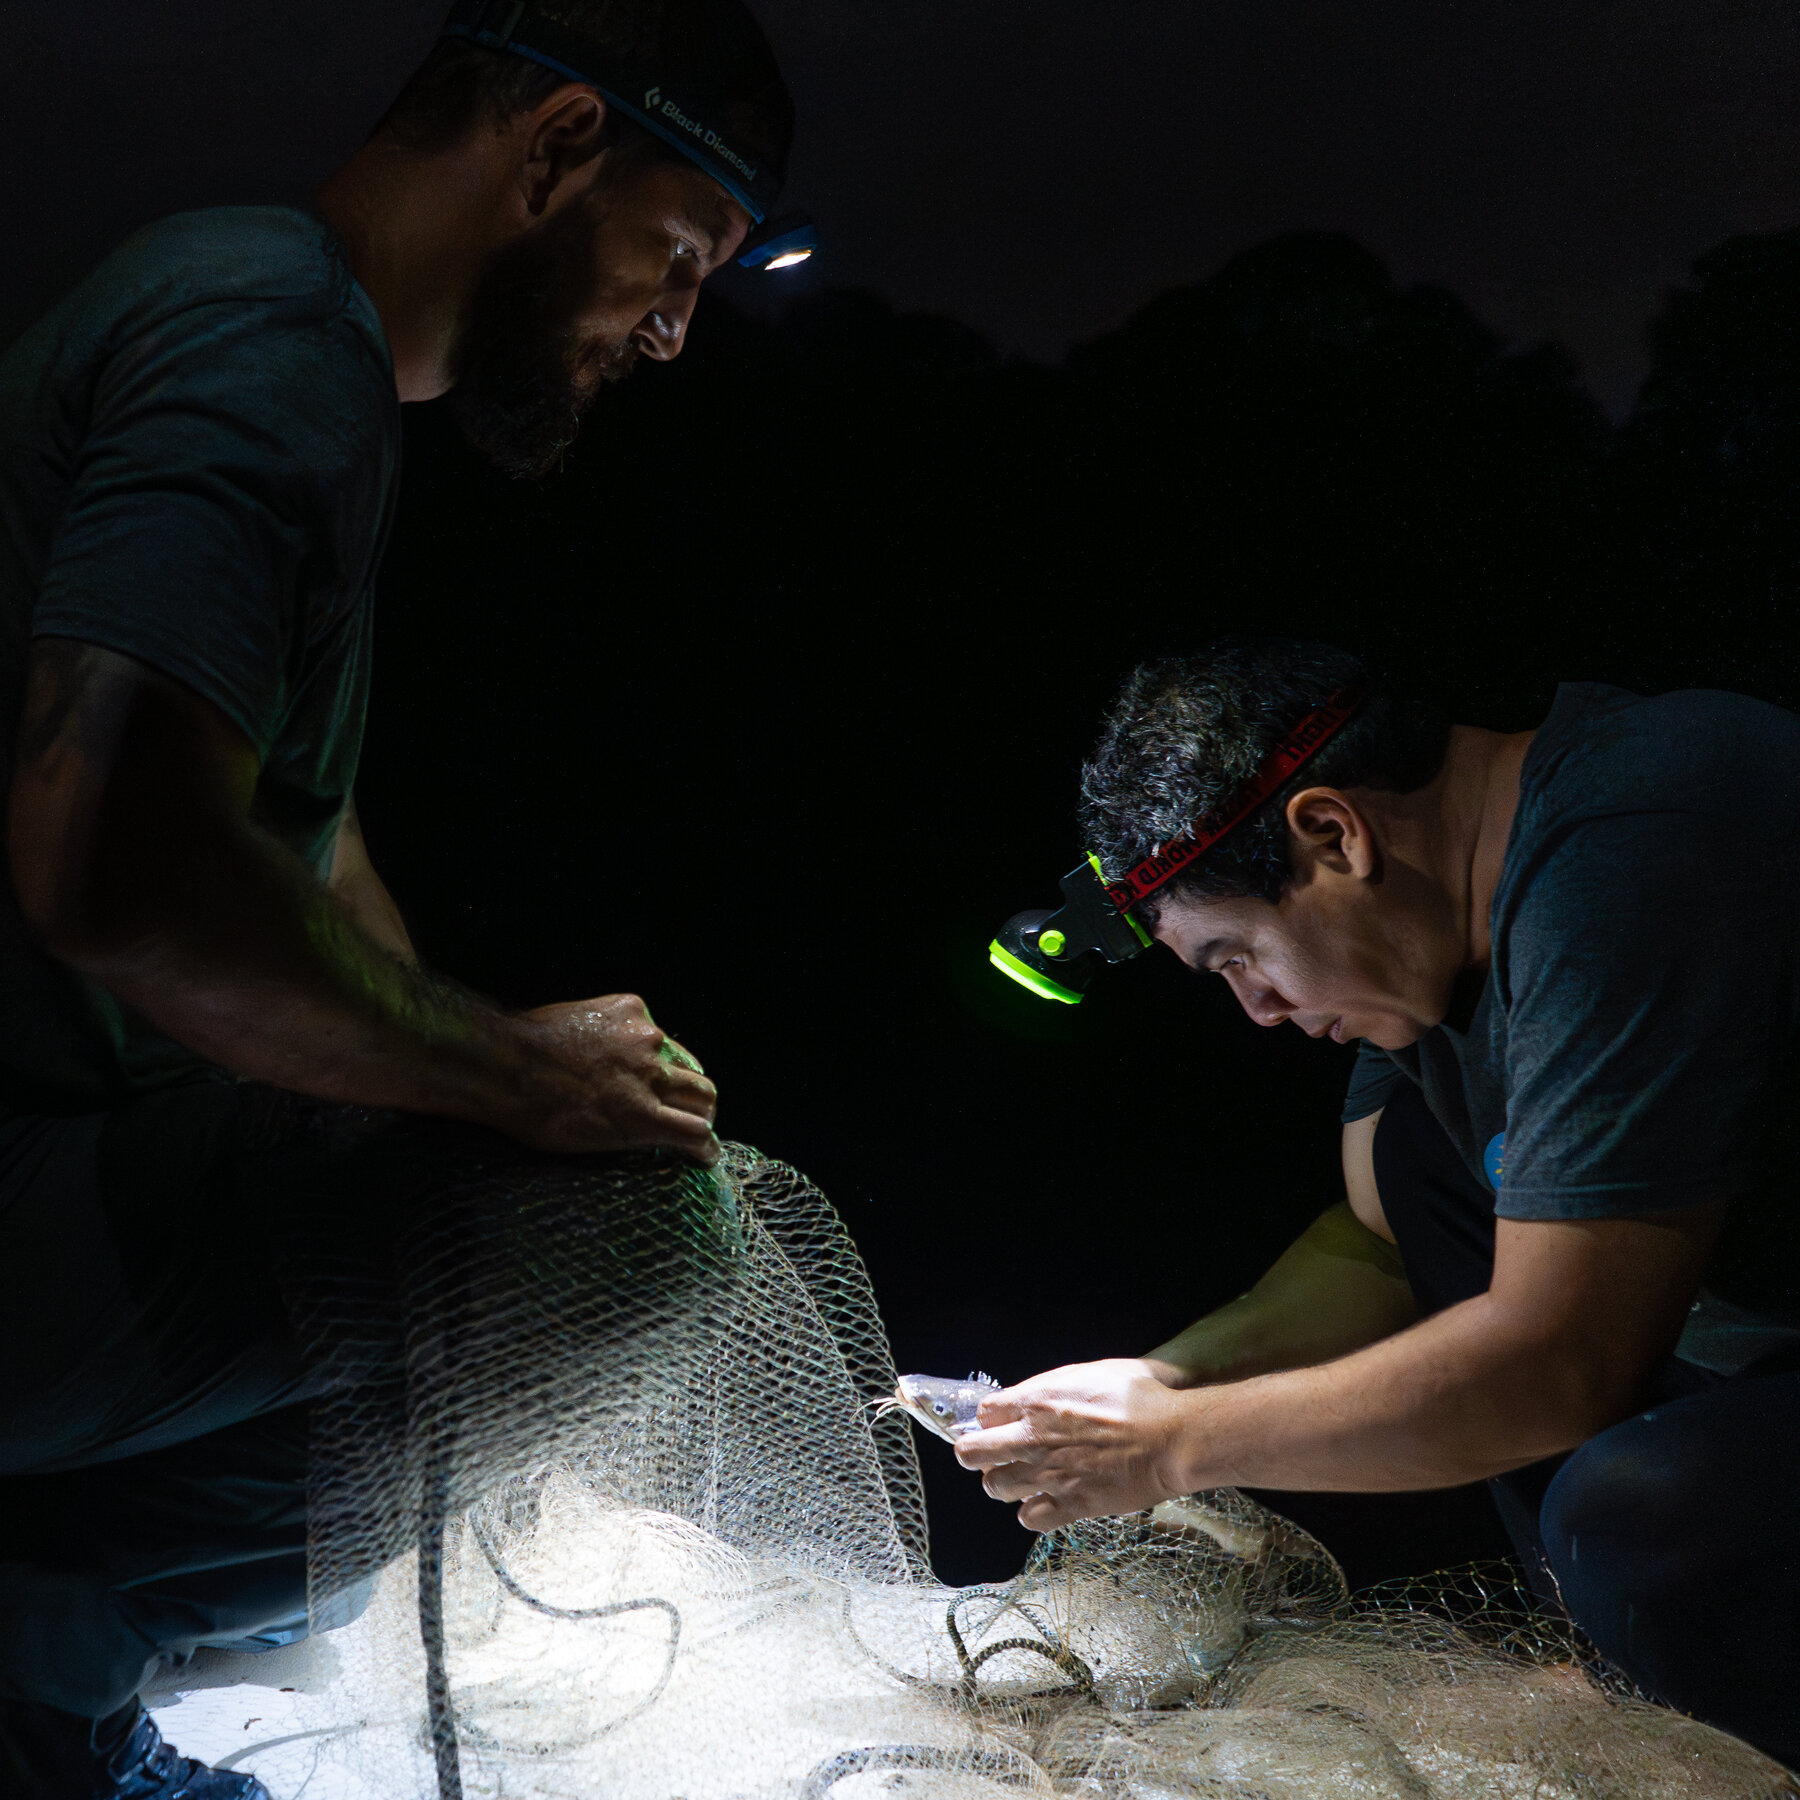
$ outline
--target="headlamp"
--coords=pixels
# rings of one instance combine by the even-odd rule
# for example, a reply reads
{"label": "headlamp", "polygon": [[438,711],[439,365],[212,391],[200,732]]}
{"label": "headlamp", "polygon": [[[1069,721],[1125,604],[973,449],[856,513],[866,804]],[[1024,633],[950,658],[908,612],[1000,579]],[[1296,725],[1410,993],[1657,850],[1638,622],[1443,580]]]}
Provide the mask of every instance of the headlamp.
{"label": "headlamp", "polygon": [[1008,920],[989,947],[990,962],[998,969],[1042,997],[1073,1004],[1080,1002],[1096,970],[1103,963],[1119,963],[1148,949],[1152,941],[1135,919],[1112,903],[1098,860],[1091,855],[1061,879],[1063,905],[1056,909],[1036,909],[1018,913]]}
{"label": "headlamp", "polygon": [[1039,996],[1072,1004],[1080,1002],[1097,968],[1122,962],[1148,949],[1153,941],[1130,910],[1210,849],[1288,782],[1292,775],[1351,720],[1362,700],[1362,690],[1352,684],[1314,707],[1277,743],[1250,781],[1222,806],[1191,822],[1117,881],[1109,881],[1093,853],[1062,879],[1063,907],[1024,911],[1008,920],[988,949],[991,964]]}
{"label": "headlamp", "polygon": [[735,260],[739,267],[773,272],[799,265],[811,257],[818,247],[817,231],[811,216],[803,212],[789,212],[755,229],[746,239]]}

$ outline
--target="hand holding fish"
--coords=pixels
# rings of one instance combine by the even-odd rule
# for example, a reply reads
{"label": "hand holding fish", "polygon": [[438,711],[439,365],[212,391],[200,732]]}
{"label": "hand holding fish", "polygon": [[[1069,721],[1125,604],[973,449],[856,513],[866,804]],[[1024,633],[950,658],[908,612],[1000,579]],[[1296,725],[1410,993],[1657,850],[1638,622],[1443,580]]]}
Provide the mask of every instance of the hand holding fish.
{"label": "hand holding fish", "polygon": [[1185,1397],[1168,1388],[1141,1359],[1112,1359],[1051,1370],[980,1400],[977,1429],[955,1438],[955,1455],[966,1468],[984,1471],[984,1489],[997,1500],[1020,1501],[1019,1522],[1033,1531],[1049,1531],[1081,1518],[1125,1514],[1146,1509],[1186,1491],[1174,1467]]}

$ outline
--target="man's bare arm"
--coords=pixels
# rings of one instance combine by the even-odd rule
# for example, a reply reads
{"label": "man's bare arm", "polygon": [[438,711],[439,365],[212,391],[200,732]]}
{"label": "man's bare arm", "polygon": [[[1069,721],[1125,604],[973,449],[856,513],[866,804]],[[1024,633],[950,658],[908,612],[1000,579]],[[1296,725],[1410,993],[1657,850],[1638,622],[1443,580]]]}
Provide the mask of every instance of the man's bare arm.
{"label": "man's bare arm", "polygon": [[[1672,1354],[1721,1221],[1722,1208],[1706,1207],[1638,1218],[1583,1221],[1497,1221],[1494,1275],[1488,1292],[1446,1309],[1397,1336],[1324,1367],[1240,1384],[1218,1419],[1197,1417],[1180,1455],[1181,1473],[1206,1472],[1216,1460],[1246,1458],[1282,1472],[1255,1480],[1274,1485],[1383,1491],[1444,1486],[1483,1478],[1575,1447],[1636,1409],[1655,1370]],[[1304,1484],[1286,1478],[1306,1469]]]}
{"label": "man's bare arm", "polygon": [[347,905],[249,817],[259,767],[253,747],[223,714],[183,686],[120,654],[70,640],[43,638],[33,644],[8,818],[11,879],[24,917],[52,954],[90,975],[172,1037],[225,1068],[305,1093],[488,1123],[540,1148],[576,1151],[666,1143],[711,1159],[714,1091],[685,1054],[667,1042],[632,995],[510,1016],[423,974],[369,936]]}
{"label": "man's bare arm", "polygon": [[327,886],[344,904],[361,931],[371,941],[405,963],[417,966],[418,957],[401,913],[369,857],[354,800],[346,808],[337,830]]}
{"label": "man's bare arm", "polygon": [[1343,1156],[1348,1200],[1322,1214],[1249,1291],[1145,1354],[1143,1360],[1163,1384],[1179,1389],[1323,1363],[1385,1338],[1413,1323],[1417,1311],[1404,1271],[1380,1211],[1371,1158],[1377,1115],[1344,1127]]}
{"label": "man's bare arm", "polygon": [[1649,1377],[1672,1351],[1722,1218],[1715,1206],[1637,1218],[1568,1222],[1499,1221],[1491,1289],[1336,1362],[1183,1393],[1171,1392],[1135,1362],[1102,1362],[1048,1372],[982,1403],[983,1430],[958,1441],[958,1459],[987,1472],[989,1493],[1023,1502],[1021,1521],[1039,1531],[1081,1516],[1137,1510],[1173,1493],[1220,1485],[1263,1485],[1293,1489],[1379,1491],[1441,1487],[1483,1478],[1575,1447],[1640,1406]]}

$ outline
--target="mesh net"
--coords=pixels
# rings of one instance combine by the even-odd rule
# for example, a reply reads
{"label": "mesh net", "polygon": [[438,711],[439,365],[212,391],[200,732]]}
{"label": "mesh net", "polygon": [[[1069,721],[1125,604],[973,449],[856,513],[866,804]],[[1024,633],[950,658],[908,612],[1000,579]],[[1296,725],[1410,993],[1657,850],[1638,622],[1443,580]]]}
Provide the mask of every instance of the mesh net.
{"label": "mesh net", "polygon": [[[1486,1800],[1794,1800],[1793,1778],[1736,1740],[1629,1695],[1508,1583],[1473,1571],[1426,1589],[1351,1600],[1331,1555],[1303,1531],[1229,1490],[1194,1496],[1133,1518],[1092,1521],[1040,1540],[1023,1574],[1005,1584],[952,1591],[932,1580],[910,1423],[874,1410],[896,1379],[862,1263],[825,1199],[795,1171],[735,1145],[715,1175],[669,1159],[549,1162],[481,1138],[338,1118],[316,1131],[359,1134],[358,1172],[289,1249],[301,1329],[346,1384],[317,1407],[312,1638],[261,1658],[207,1654],[151,1697],[165,1732],[185,1753],[258,1774],[278,1800],[591,1800],[859,1799],[900,1786],[925,1796],[1066,1795],[1101,1800]],[[368,1254],[369,1196],[404,1194],[379,1257]],[[372,1576],[367,1610],[343,1624]]]}

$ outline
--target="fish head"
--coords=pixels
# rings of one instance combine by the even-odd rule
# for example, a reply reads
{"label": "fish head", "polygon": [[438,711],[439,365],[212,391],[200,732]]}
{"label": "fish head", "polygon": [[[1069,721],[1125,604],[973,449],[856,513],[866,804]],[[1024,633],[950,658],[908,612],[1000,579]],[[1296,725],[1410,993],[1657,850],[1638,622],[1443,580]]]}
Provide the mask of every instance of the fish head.
{"label": "fish head", "polygon": [[984,1374],[973,1374],[962,1380],[915,1374],[899,1376],[893,1402],[930,1431],[949,1442],[978,1427],[977,1412],[982,1400],[1000,1391],[1000,1384]]}

